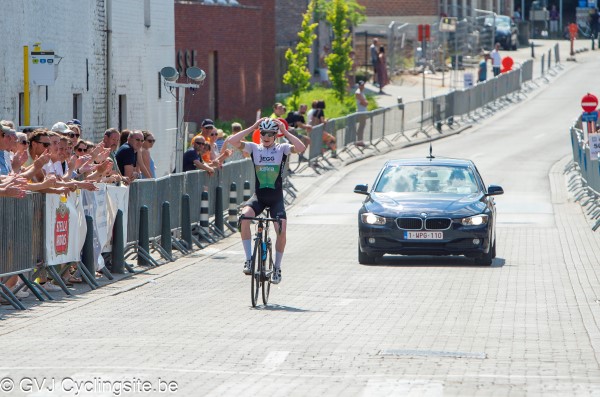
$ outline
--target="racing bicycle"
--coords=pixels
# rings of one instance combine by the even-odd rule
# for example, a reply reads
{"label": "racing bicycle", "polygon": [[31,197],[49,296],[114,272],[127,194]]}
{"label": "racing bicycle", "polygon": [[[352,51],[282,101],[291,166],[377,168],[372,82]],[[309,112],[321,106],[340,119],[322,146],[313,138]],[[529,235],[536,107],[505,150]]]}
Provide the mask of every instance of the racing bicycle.
{"label": "racing bicycle", "polygon": [[240,222],[244,219],[257,221],[255,234],[253,251],[251,259],[251,298],[252,306],[256,307],[259,297],[259,291],[262,286],[262,300],[264,305],[267,305],[270,291],[271,281],[271,277],[273,270],[272,242],[269,233],[269,224],[276,221],[281,231],[281,220],[279,217],[275,218],[257,217],[248,217],[241,215]]}

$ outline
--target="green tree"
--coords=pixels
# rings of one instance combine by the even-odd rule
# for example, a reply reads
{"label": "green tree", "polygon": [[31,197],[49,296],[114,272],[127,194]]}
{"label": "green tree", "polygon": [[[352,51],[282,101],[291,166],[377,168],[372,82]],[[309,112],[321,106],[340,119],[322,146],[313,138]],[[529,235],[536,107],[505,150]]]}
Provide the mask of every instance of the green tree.
{"label": "green tree", "polygon": [[299,40],[294,52],[291,48],[286,51],[285,56],[289,67],[283,77],[283,82],[291,87],[292,94],[289,102],[293,109],[297,109],[299,105],[299,96],[301,92],[309,88],[310,84],[311,73],[308,68],[308,55],[312,52],[311,47],[316,38],[314,30],[318,23],[311,23],[313,17],[316,0],[311,0],[308,5],[307,11],[303,15],[301,29],[298,33]]}
{"label": "green tree", "polygon": [[[365,12],[366,8],[358,3],[357,0],[347,0],[343,1],[348,5],[348,19],[351,26],[356,26],[366,20]],[[315,20],[318,21],[327,20],[326,16],[330,13],[333,7],[334,3],[330,0],[315,0]]]}
{"label": "green tree", "polygon": [[347,95],[346,90],[348,83],[346,76],[352,67],[352,61],[349,55],[352,50],[352,46],[349,25],[349,8],[346,0],[333,0],[332,5],[328,10],[327,15],[327,20],[331,26],[333,32],[333,36],[331,52],[325,59],[328,69],[333,89],[336,93],[336,97],[339,101],[343,101],[345,96]]}

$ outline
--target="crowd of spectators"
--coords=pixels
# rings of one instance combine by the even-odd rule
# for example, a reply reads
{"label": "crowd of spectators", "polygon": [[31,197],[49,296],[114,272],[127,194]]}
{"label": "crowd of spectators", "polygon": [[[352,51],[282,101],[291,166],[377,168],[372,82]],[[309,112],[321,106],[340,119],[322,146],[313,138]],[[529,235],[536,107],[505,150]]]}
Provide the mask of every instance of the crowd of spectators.
{"label": "crowd of spectators", "polygon": [[[155,167],[150,152],[155,140],[153,134],[148,131],[120,131],[111,127],[105,131],[102,141],[97,143],[84,139],[82,126],[79,120],[74,119],[64,122],[57,122],[50,128],[26,128],[18,132],[14,122],[7,120],[0,120],[0,196],[16,198],[23,198],[29,192],[53,193],[67,195],[79,189],[91,191],[98,190],[97,183],[111,183],[128,184],[137,178],[156,178]],[[75,272],[74,264],[65,264],[60,272],[65,283],[82,282]],[[58,291],[61,287],[49,281],[42,275],[39,280],[47,291]],[[8,288],[18,287],[19,278],[14,275],[3,282]],[[23,289],[16,294],[17,298],[25,298],[29,293]],[[119,147],[119,143],[124,132],[128,142]],[[8,303],[0,298],[2,304]]]}

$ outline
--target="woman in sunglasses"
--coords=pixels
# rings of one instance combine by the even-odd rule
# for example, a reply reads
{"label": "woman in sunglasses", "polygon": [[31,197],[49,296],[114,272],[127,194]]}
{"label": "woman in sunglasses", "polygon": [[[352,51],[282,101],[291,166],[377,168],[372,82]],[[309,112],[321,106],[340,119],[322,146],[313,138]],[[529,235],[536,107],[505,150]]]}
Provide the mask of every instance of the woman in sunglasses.
{"label": "woman in sunglasses", "polygon": [[[244,220],[243,217],[254,217],[259,215],[268,206],[272,218],[278,217],[282,220],[281,230],[277,230],[279,226],[275,224],[277,233],[275,262],[271,282],[277,285],[281,280],[281,264],[286,242],[286,215],[283,196],[282,181],[282,174],[287,157],[292,153],[301,153],[305,150],[305,146],[300,139],[290,133],[281,121],[267,118],[261,118],[250,127],[230,137],[228,143],[250,154],[254,164],[255,176],[255,194],[243,205],[240,229],[242,241],[246,257],[246,261],[243,270],[244,274],[250,274],[251,258],[251,239],[250,220]],[[246,136],[254,132],[258,128],[260,132],[260,143],[242,141]],[[276,137],[281,132],[290,143],[276,143]]]}
{"label": "woman in sunglasses", "polygon": [[142,174],[142,179],[156,178],[156,174],[155,165],[151,155],[150,151],[153,147],[155,142],[155,138],[151,132],[147,131],[142,131],[144,137],[144,141],[141,149],[138,153],[138,161],[140,164],[140,170]]}
{"label": "woman in sunglasses", "polygon": [[80,157],[86,155],[88,151],[88,147],[86,142],[84,140],[80,139],[79,139],[76,144],[74,150],[74,154],[78,157]]}

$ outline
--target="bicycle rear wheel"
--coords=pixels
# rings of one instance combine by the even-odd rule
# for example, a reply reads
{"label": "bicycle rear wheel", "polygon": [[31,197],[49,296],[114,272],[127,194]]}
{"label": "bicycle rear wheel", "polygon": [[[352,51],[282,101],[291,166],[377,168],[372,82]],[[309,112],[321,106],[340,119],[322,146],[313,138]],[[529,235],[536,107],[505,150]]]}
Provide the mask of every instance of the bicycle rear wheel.
{"label": "bicycle rear wheel", "polygon": [[270,237],[267,243],[267,255],[266,259],[263,264],[263,267],[265,275],[262,286],[262,296],[263,304],[267,306],[270,291],[271,281],[271,275],[273,270],[272,247]]}
{"label": "bicycle rear wheel", "polygon": [[260,252],[259,248],[262,243],[257,239],[255,242],[253,254],[251,260],[251,298],[252,306],[256,307],[258,301],[260,284],[261,284],[261,279]]}

